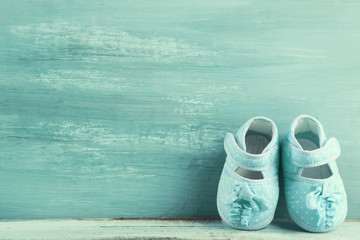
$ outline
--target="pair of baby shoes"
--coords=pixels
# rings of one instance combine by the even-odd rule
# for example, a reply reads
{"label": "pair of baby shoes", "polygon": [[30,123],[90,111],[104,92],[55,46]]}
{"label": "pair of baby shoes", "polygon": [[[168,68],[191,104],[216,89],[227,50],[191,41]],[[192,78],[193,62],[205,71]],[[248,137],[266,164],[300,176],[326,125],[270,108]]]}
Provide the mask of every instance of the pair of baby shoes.
{"label": "pair of baby shoes", "polygon": [[[326,232],[332,230],[344,221],[347,213],[347,202],[345,190],[335,160],[340,156],[340,147],[336,138],[327,139],[322,126],[319,121],[309,115],[300,115],[292,123],[282,145],[281,157],[284,180],[286,203],[290,215],[294,222],[302,228],[311,232]],[[225,223],[234,228],[244,230],[256,230],[266,227],[273,219],[279,196],[279,181],[278,174],[280,153],[278,131],[276,125],[271,119],[264,117],[254,117],[249,120],[239,129],[235,135],[228,133],[225,138],[224,145],[227,155],[218,188],[217,202],[218,212]]]}

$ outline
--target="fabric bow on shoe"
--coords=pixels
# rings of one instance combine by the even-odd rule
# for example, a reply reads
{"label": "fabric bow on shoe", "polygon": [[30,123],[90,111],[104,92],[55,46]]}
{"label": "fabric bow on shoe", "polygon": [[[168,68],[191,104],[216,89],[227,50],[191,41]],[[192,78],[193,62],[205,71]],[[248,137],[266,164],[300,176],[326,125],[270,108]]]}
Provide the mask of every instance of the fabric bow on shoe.
{"label": "fabric bow on shoe", "polygon": [[269,209],[269,206],[267,201],[264,197],[260,196],[256,196],[247,183],[238,183],[234,191],[235,196],[230,200],[233,205],[233,211],[232,211],[234,219],[240,220],[241,225],[247,226],[250,218],[251,218],[251,214],[252,210],[259,212],[263,212]]}
{"label": "fabric bow on shoe", "polygon": [[336,189],[334,184],[328,183],[324,183],[316,186],[315,190],[307,194],[306,199],[306,207],[309,209],[313,209],[317,210],[319,215],[319,219],[316,226],[324,226],[331,227],[333,224],[333,218],[336,212],[336,204],[337,200],[341,198],[341,192]]}

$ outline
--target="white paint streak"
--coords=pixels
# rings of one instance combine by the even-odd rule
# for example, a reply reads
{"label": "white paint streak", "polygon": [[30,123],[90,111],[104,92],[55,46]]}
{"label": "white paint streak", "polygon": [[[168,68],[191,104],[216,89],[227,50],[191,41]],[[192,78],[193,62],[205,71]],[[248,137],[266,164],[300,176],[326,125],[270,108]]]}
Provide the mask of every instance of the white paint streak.
{"label": "white paint streak", "polygon": [[188,43],[185,41],[173,38],[157,36],[140,37],[120,30],[119,28],[109,27],[92,26],[83,28],[74,23],[60,22],[50,24],[45,24],[17,26],[11,27],[11,32],[21,38],[30,39],[35,39],[35,44],[43,51],[50,51],[49,46],[55,47],[65,47],[64,51],[69,55],[76,55],[76,51],[80,52],[84,50],[91,55],[89,60],[94,59],[95,56],[101,57],[101,54],[106,54],[107,57],[111,56],[118,57],[150,57],[154,60],[163,61],[168,61],[164,58],[178,58],[213,55],[215,52],[193,44]]}
{"label": "white paint streak", "polygon": [[118,28],[94,26],[86,27],[81,27],[74,23],[60,22],[49,24],[41,24],[17,26],[12,26],[9,31],[19,38],[30,44],[22,46],[24,50],[23,57],[32,61],[73,61],[75,60],[74,64],[83,64],[76,68],[76,70],[61,67],[61,62],[57,66],[61,69],[47,69],[35,78],[29,78],[32,83],[40,83],[47,87],[61,91],[68,89],[115,91],[127,90],[135,84],[124,77],[124,73],[120,71],[115,71],[105,65],[100,68],[94,68],[86,65],[93,63],[97,66],[105,61],[112,59],[112,63],[117,67],[124,61],[146,61],[142,65],[144,68],[148,63],[158,62],[167,63],[181,61],[188,57],[211,56],[216,55],[216,52],[182,40],[168,37],[156,36],[152,36],[142,37],[122,31]]}
{"label": "white paint streak", "polygon": [[[102,124],[97,122],[89,122],[81,124],[76,124],[72,122],[64,122],[60,123],[48,122],[42,122],[38,124],[44,128],[51,132],[51,136],[55,139],[62,140],[83,141],[87,141],[94,142],[98,144],[106,145],[109,144],[113,144],[115,140],[120,140],[121,136],[110,133],[110,129],[106,129],[105,127],[102,127]],[[126,136],[127,139],[130,136]]]}
{"label": "white paint streak", "polygon": [[128,89],[132,84],[126,81],[126,78],[119,76],[112,76],[105,71],[107,70],[99,71],[93,71],[69,70],[50,70],[45,73],[41,73],[39,78],[30,80],[33,82],[40,82],[46,86],[61,91],[65,90],[67,88],[74,88],[84,90],[97,90],[101,89],[103,91],[119,91]]}

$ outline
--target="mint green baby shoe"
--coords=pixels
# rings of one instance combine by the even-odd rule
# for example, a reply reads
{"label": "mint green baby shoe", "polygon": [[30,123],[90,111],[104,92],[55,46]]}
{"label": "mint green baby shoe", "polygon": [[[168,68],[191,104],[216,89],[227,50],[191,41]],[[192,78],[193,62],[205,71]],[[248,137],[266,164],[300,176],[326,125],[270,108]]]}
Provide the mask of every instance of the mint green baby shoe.
{"label": "mint green baby shoe", "polygon": [[218,212],[224,223],[234,228],[244,230],[257,230],[265,227],[272,221],[278,200],[279,191],[278,176],[279,153],[278,142],[278,131],[273,121],[264,117],[254,117],[246,122],[238,131],[235,136],[229,132],[224,139],[224,146],[227,156],[218,186],[217,203]]}
{"label": "mint green baby shoe", "polygon": [[345,189],[337,167],[336,160],[340,155],[340,147],[336,138],[327,139],[322,126],[320,122],[311,116],[305,115],[300,115],[293,121],[284,141],[282,148],[282,166],[284,175],[284,179],[286,202],[289,214],[296,224],[307,231],[314,232],[327,232],[332,230],[344,221],[347,213],[347,199]]}

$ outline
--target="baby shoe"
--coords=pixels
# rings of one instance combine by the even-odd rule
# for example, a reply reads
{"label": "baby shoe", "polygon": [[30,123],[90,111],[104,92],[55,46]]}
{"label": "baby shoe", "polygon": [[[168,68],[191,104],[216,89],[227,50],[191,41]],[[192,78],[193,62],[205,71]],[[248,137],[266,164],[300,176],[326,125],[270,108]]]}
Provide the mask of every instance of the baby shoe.
{"label": "baby shoe", "polygon": [[313,117],[306,115],[301,115],[294,120],[285,138],[282,149],[282,163],[284,178],[286,202],[289,213],[294,222],[302,228],[311,232],[326,232],[332,230],[344,221],[347,213],[347,201],[343,183],[338,171],[336,160],[340,154],[340,147],[336,138],[327,139],[323,130],[321,123]]}
{"label": "baby shoe", "polygon": [[217,208],[223,222],[234,228],[244,230],[257,230],[265,227],[272,221],[277,203],[279,194],[278,173],[279,156],[278,137],[278,131],[273,121],[264,117],[254,117],[247,121],[237,132],[235,136],[229,132],[224,139],[224,147],[227,154],[226,160],[222,172],[219,183],[217,197]]}

